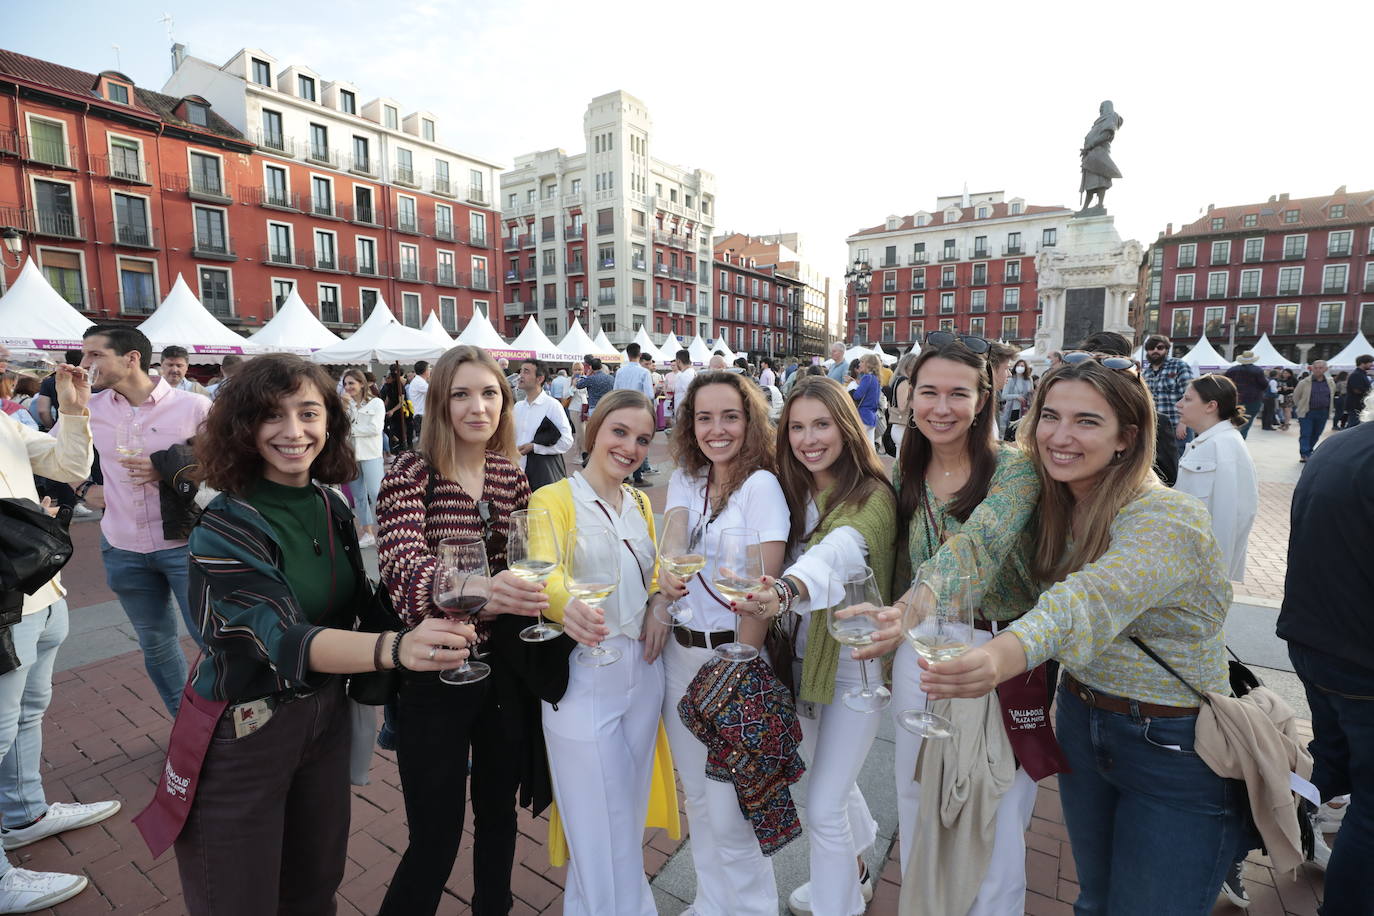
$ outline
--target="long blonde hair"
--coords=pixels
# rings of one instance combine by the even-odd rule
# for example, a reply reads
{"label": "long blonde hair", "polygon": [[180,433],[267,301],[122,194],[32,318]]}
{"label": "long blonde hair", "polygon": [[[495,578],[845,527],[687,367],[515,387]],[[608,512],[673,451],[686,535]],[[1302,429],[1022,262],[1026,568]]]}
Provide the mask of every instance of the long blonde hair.
{"label": "long blonde hair", "polygon": [[[356,402],[360,405],[365,404],[374,397],[371,392],[371,385],[367,380],[362,370],[351,368],[342,373],[341,379],[347,379],[351,378],[355,380],[359,383],[362,399]],[[346,401],[353,400],[344,395]]]}
{"label": "long blonde hair", "polygon": [[[1155,458],[1156,414],[1153,398],[1142,379],[1133,372],[1109,369],[1094,359],[1064,365],[1049,372],[1038,387],[1028,417],[1018,427],[1018,445],[1029,454],[1041,481],[1042,493],[1037,516],[1037,535],[1031,573],[1042,583],[1055,583],[1102,556],[1111,543],[1110,526],[1122,508],[1145,491],[1160,485],[1152,470]],[[1077,505],[1067,485],[1048,476],[1035,436],[1047,394],[1057,383],[1072,380],[1088,383],[1109,403],[1128,445],[1108,465],[1084,506]],[[1081,519],[1081,527],[1076,533],[1073,522],[1076,513]],[[1064,549],[1072,537],[1072,548],[1066,553]]]}
{"label": "long blonde hair", "polygon": [[458,345],[447,351],[434,365],[431,371],[430,390],[435,392],[434,400],[426,400],[433,409],[428,409],[421,429],[420,452],[443,476],[454,479],[457,471],[457,433],[453,426],[448,404],[453,380],[460,367],[468,363],[474,363],[490,372],[502,394],[499,422],[484,448],[503,455],[515,463],[520,458],[516,448],[513,412],[513,394],[499,366],[487,351],[467,345]]}
{"label": "long blonde hair", "polygon": [[694,475],[711,468],[711,463],[697,443],[695,432],[695,402],[700,390],[710,385],[723,385],[733,388],[740,396],[746,421],[746,432],[738,454],[731,463],[731,470],[727,479],[718,481],[713,501],[715,510],[722,509],[736,490],[758,469],[772,470],[774,463],[774,435],[766,404],[760,387],[742,374],[719,370],[705,370],[697,372],[684,398],[671,434],[671,450],[676,466]]}

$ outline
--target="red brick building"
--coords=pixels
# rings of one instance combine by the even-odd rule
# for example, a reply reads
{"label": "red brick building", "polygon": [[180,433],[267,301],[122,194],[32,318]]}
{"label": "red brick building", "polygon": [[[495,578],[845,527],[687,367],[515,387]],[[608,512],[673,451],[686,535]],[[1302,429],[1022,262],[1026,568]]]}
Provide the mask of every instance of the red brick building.
{"label": "red brick building", "polygon": [[[155,309],[180,273],[205,306],[222,322],[247,334],[262,326],[294,287],[328,326],[347,335],[383,296],[403,322],[418,327],[432,309],[452,331],[462,327],[475,304],[486,309],[500,298],[499,279],[488,265],[495,223],[486,189],[459,194],[449,179],[386,166],[383,143],[354,145],[360,156],[344,156],[318,131],[305,143],[279,132],[246,134],[229,120],[243,114],[217,104],[201,96],[177,97],[137,87],[121,73],[94,74],[0,50],[0,225],[23,232],[24,254],[35,258],[54,287],[94,321],[140,322]],[[325,82],[319,103],[255,82],[254,97],[282,95],[281,108],[340,103],[344,95]],[[358,121],[355,131],[401,134],[346,110],[328,111],[315,120]],[[244,96],[247,79],[212,67],[230,87]],[[251,56],[255,74],[270,73],[276,62],[260,52]],[[6,269],[2,279],[12,280],[18,271]],[[205,63],[183,57],[182,66]]]}
{"label": "red brick building", "polygon": [[859,266],[859,277],[851,277],[846,286],[848,340],[861,344],[883,343],[890,352],[904,351],[935,329],[999,339],[1030,347],[1040,322],[1035,255],[1043,248],[1055,246],[1072,211],[1065,207],[1028,205],[1020,197],[1006,201],[1002,191],[939,197],[935,210],[888,218],[884,224],[861,230],[847,239],[851,264]]}
{"label": "red brick building", "polygon": [[798,333],[804,285],[798,277],[774,264],[764,264],[729,247],[730,237],[716,242],[713,261],[715,305],[714,323],[716,340],[722,340],[736,353],[754,360],[764,357],[793,355],[797,353]]}
{"label": "red brick building", "polygon": [[1183,347],[1205,333],[1221,353],[1228,356],[1234,332],[1234,352],[1244,351],[1264,333],[1282,354],[1298,363],[1332,355],[1346,345],[1358,330],[1374,334],[1374,191],[1348,193],[1343,186],[1330,195],[1295,200],[1282,193],[1265,202],[1209,209],[1204,216],[1174,232],[1171,225],[1150,249],[1138,298],[1139,325],[1147,332],[1161,331]]}

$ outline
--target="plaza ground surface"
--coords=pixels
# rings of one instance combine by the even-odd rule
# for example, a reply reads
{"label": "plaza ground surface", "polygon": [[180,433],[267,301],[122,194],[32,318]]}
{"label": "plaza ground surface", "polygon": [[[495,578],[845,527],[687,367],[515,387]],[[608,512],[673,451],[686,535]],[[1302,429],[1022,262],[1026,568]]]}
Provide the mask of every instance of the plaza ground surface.
{"label": "plaza ground surface", "polygon": [[[49,913],[76,914],[117,912],[172,914],[184,912],[172,853],[152,859],[130,819],[151,797],[171,725],[146,676],[128,622],[106,584],[99,552],[98,524],[83,521],[73,526],[76,556],[63,575],[71,609],[72,633],[60,653],[52,704],[45,720],[44,777],[49,801],[121,799],[125,809],[107,822],[39,842],[10,854],[11,861],[25,868],[85,873],[92,887]],[[1291,493],[1299,473],[1296,427],[1288,433],[1252,431],[1250,445],[1260,474],[1261,506],[1251,541],[1246,581],[1239,585],[1227,628],[1229,642],[1305,714],[1305,703],[1271,623],[1282,595]],[[375,913],[406,841],[403,805],[394,755],[377,752],[369,785],[353,789],[351,836],[346,874],[339,892],[340,913]],[[1069,914],[1077,890],[1075,869],[1053,779],[1042,783],[1027,840],[1028,914]],[[870,914],[896,914],[900,875],[892,836],[896,826],[890,719],[886,720],[859,780],[880,825],[880,841],[867,858],[879,881]],[[549,867],[545,849],[547,821],[522,812],[513,884],[516,914],[559,913],[565,869]],[[1249,861],[1246,872],[1255,914],[1314,914],[1321,894],[1321,874],[1304,868],[1294,880],[1276,876],[1257,852]],[[658,830],[646,835],[645,860],[662,914],[679,914],[692,899],[692,876],[686,836],[680,844]],[[438,912],[448,914],[468,913],[472,887],[470,826]],[[773,859],[784,910],[788,892],[807,878],[805,836]],[[648,491],[656,511],[661,511],[671,465],[661,436],[650,455],[659,472]],[[1237,912],[1223,901],[1215,913]]]}

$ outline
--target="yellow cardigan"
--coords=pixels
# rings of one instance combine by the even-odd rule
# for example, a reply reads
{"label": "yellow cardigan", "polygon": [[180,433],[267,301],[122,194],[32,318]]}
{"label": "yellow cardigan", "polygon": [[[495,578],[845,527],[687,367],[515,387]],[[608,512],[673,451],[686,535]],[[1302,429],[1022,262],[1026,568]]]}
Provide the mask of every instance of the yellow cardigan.
{"label": "yellow cardigan", "polygon": [[[663,827],[672,839],[681,839],[681,830],[672,758],[665,729],[660,721],[656,741],[649,802],[645,826],[649,828]],[[566,479],[534,491],[528,508],[548,510],[554,532],[567,533],[577,526],[576,511],[570,479]],[[568,849],[557,804],[549,807],[549,829],[547,845],[550,864],[556,867],[567,864]],[[561,564],[546,582],[545,587],[550,605],[546,617],[562,622],[564,609],[571,597],[566,589],[564,572]],[[653,514],[646,497],[630,487],[624,487],[625,498],[634,500],[645,520],[650,539],[657,542]],[[657,590],[657,567],[656,563],[648,590],[651,595]]]}

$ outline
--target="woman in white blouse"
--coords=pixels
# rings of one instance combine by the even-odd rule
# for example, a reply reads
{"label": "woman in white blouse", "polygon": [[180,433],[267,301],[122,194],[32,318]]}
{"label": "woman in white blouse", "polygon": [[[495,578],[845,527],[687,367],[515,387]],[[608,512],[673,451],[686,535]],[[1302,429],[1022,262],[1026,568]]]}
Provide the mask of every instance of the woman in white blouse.
{"label": "woman in white blouse", "polygon": [[1257,511],[1258,496],[1255,466],[1239,430],[1248,421],[1244,407],[1237,404],[1237,391],[1233,382],[1224,376],[1209,373],[1195,379],[1178,402],[1179,418],[1197,434],[1180,458],[1176,489],[1199,498],[1208,506],[1212,521],[1212,531],[1223,555],[1223,566],[1231,580],[1240,581],[1244,578],[1248,539]]}
{"label": "woman in white blouse", "polygon": [[370,386],[361,370],[349,369],[342,375],[343,397],[351,425],[351,433],[356,457],[360,470],[359,477],[349,484],[358,523],[361,527],[359,547],[374,547],[377,522],[376,504],[384,472],[382,439],[385,416],[385,403],[381,399],[372,395]]}
{"label": "woman in white blouse", "polygon": [[[686,626],[674,628],[664,650],[666,685],[662,716],[683,787],[696,879],[696,898],[690,910],[699,916],[777,916],[778,900],[772,861],[763,854],[748,819],[742,814],[733,784],[705,778],[706,748],[681,721],[676,707],[699,668],[716,657],[713,648],[737,640],[761,648],[768,623],[754,615],[738,616],[701,573],[684,583],[661,566],[659,584],[666,598],[680,600],[693,614]],[[761,389],[743,374],[709,370],[698,372],[685,393],[672,434],[673,457],[678,468],[669,482],[665,510],[684,505],[701,513],[706,571],[717,568],[722,532],[733,527],[758,531],[766,576],[779,575],[791,524],[788,504],[773,471],[774,435]],[[651,634],[665,626],[652,614],[646,624]]]}
{"label": "woman in white blouse", "polygon": [[642,841],[664,690],[663,665],[659,658],[665,634],[661,627],[652,635],[644,632],[645,610],[655,586],[655,544],[653,514],[646,497],[623,482],[643,463],[655,430],[655,415],[648,399],[638,391],[624,389],[605,394],[586,426],[589,457],[584,467],[569,478],[538,489],[531,498],[530,509],[546,509],[561,539],[574,528],[603,527],[621,542],[617,589],[596,610],[568,594],[561,569],[546,582],[550,618],[561,621],[567,634],[580,643],[617,649],[621,656],[611,664],[593,668],[571,659],[568,688],[557,704],[542,703],[542,719],[555,797],[570,852],[563,911],[570,916],[649,916],[656,912],[644,869]]}

